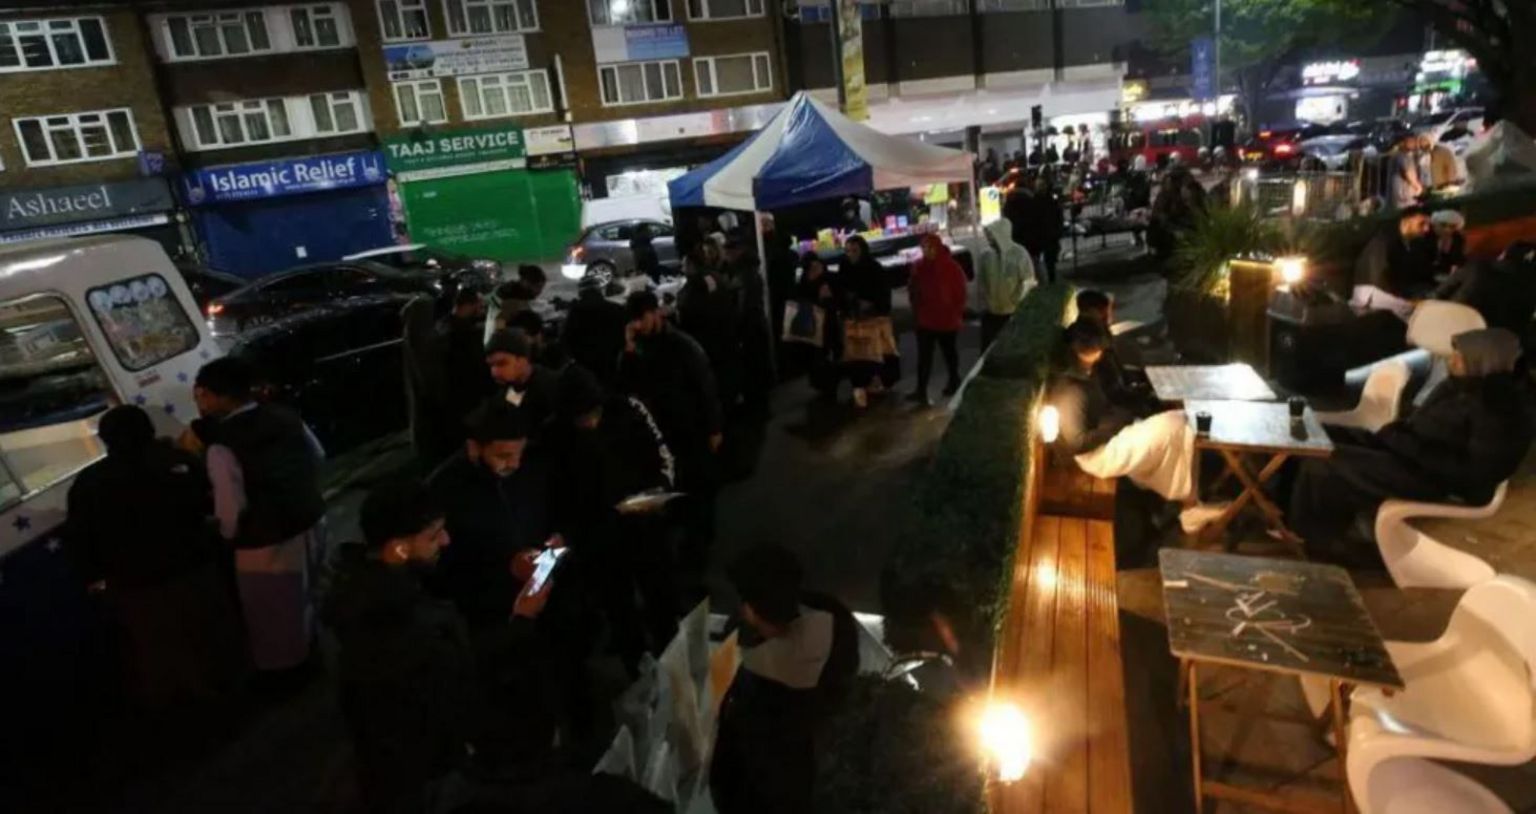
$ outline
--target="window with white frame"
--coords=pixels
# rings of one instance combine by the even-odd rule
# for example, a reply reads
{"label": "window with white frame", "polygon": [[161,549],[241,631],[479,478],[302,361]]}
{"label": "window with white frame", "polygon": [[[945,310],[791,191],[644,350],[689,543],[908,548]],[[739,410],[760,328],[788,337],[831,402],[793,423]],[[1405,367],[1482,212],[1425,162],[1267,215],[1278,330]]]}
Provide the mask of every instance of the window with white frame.
{"label": "window with white frame", "polygon": [[99,17],[13,21],[0,21],[0,73],[113,64],[114,60],[103,19]]}
{"label": "window with white frame", "polygon": [[727,19],[763,16],[765,0],[688,0],[688,13],[690,18],[696,20]]}
{"label": "window with white frame", "polygon": [[282,97],[194,106],[189,109],[194,144],[190,145],[198,150],[286,140],[293,138],[293,130],[286,102]]}
{"label": "window with white frame", "polygon": [[470,120],[553,112],[553,107],[547,72],[543,70],[479,75],[458,79],[464,118]]}
{"label": "window with white frame", "polygon": [[978,0],[978,11],[983,14],[990,13],[1034,11],[1048,11],[1051,7],[1051,0]]}
{"label": "window with white frame", "polygon": [[355,91],[343,91],[318,94],[308,96],[315,132],[320,135],[336,135],[364,131],[366,127],[361,94]]}
{"label": "window with white frame", "polygon": [[595,26],[616,26],[671,21],[670,0],[587,0],[591,23]]}
{"label": "window with white frame", "polygon": [[335,4],[326,3],[290,7],[288,11],[293,31],[295,47],[299,49],[316,49],[340,47],[347,42],[343,32],[342,13]]}
{"label": "window with white frame", "polygon": [[94,161],[133,156],[139,151],[139,144],[131,113],[127,108],[39,117],[17,117],[13,123],[28,166],[42,166]]}
{"label": "window with white frame", "polygon": [[395,83],[393,87],[400,124],[404,126],[439,123],[448,121],[440,80],[436,79],[421,80]]}
{"label": "window with white frame", "polygon": [[967,0],[890,0],[889,13],[891,17],[902,18],[964,15],[969,13]]}
{"label": "window with white frame", "polygon": [[168,59],[193,59],[238,56],[274,51],[265,13],[260,10],[244,10],[225,13],[194,15],[170,15],[163,19],[169,46]]}
{"label": "window with white frame", "polygon": [[694,60],[695,75],[698,95],[702,97],[723,96],[761,92],[773,89],[769,55],[765,52],[700,58]]}
{"label": "window with white frame", "polygon": [[535,0],[444,0],[450,34],[456,35],[506,33],[525,31],[536,31],[539,27]]}
{"label": "window with white frame", "polygon": [[383,37],[386,41],[425,39],[430,38],[430,25],[426,6],[427,0],[378,0],[377,5],[382,27]]}
{"label": "window with white frame", "polygon": [[679,62],[675,61],[653,61],[600,66],[599,73],[602,103],[606,106],[630,105],[682,99]]}

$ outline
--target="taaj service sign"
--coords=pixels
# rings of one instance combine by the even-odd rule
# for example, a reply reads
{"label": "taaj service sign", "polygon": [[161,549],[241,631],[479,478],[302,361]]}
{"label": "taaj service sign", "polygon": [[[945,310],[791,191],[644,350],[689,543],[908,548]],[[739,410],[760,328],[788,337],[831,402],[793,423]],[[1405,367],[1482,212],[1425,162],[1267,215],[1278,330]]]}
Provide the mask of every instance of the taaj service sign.
{"label": "taaj service sign", "polygon": [[406,133],[384,139],[384,150],[388,167],[403,181],[421,180],[507,169],[520,169],[526,167],[526,150],[522,132],[518,127],[503,127],[437,130],[429,132]]}

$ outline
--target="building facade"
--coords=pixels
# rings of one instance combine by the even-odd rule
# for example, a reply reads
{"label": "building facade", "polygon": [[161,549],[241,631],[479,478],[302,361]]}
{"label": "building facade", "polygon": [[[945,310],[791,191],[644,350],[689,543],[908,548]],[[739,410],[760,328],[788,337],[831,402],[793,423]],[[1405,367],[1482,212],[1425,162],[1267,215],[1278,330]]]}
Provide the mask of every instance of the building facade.
{"label": "building facade", "polygon": [[174,162],[173,143],[159,99],[153,68],[138,15],[118,6],[80,4],[74,7],[56,6],[45,11],[0,10],[0,208],[0,242],[107,231],[128,231],[152,237],[173,251],[181,245],[174,199],[162,174]]}

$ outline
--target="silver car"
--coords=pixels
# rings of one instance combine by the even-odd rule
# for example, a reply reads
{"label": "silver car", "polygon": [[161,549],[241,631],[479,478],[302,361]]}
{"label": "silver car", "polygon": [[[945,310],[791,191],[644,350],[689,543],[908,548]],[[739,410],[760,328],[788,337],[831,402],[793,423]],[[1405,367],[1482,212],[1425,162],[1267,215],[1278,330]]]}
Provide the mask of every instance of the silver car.
{"label": "silver car", "polygon": [[567,254],[565,275],[578,279],[582,276],[594,276],[605,281],[633,274],[636,268],[630,242],[637,228],[643,224],[649,227],[652,237],[652,243],[663,271],[676,272],[679,265],[672,224],[646,219],[629,219],[596,224],[587,227]]}

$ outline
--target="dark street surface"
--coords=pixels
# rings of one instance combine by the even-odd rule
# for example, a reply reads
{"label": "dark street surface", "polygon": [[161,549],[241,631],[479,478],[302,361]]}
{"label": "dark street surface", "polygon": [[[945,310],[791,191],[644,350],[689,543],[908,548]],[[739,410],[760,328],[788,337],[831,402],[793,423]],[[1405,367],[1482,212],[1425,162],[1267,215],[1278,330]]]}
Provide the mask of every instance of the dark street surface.
{"label": "dark street surface", "polygon": [[[715,611],[728,612],[735,606],[721,571],[736,553],[759,541],[777,541],[797,552],[806,566],[808,586],[839,595],[855,610],[879,613],[878,575],[897,532],[902,502],[947,427],[950,411],[938,393],[944,382],[943,363],[937,359],[930,407],[906,402],[915,384],[916,353],[904,291],[896,293],[903,367],[902,380],[860,415],[850,404],[846,382],[836,403],[819,400],[804,379],[786,383],[775,390],[753,475],[726,485],[720,494],[718,531],[709,577]],[[283,700],[242,704],[237,711],[200,711],[179,731],[164,721],[103,720],[67,783],[55,784],[56,797],[36,810],[156,812],[343,812],[355,809],[349,742],[336,705],[329,669],[323,667],[301,691]],[[331,545],[355,538],[356,509],[368,484],[407,465],[410,450],[396,437],[356,451],[332,467],[328,524]],[[1160,319],[1164,283],[1158,278],[1099,280],[1087,266],[1074,278],[1069,256],[1061,264],[1069,279],[1113,291],[1120,304],[1119,318],[1150,323]],[[972,321],[960,341],[962,370],[968,372],[978,356],[979,329]],[[1095,245],[1084,262],[1125,258],[1131,247],[1118,244],[1103,252]],[[162,740],[180,744],[172,751],[157,745]],[[147,737],[146,730],[168,737]]]}

